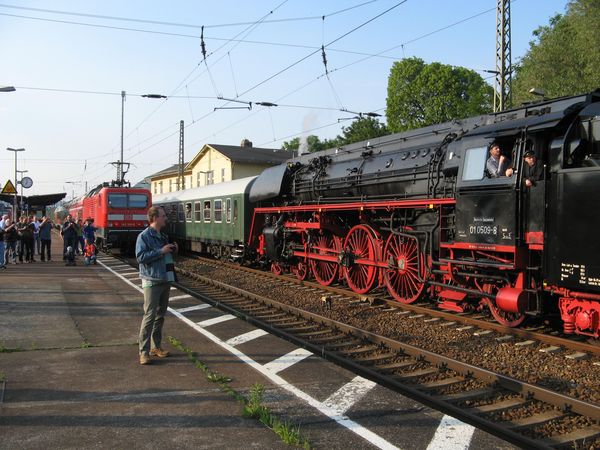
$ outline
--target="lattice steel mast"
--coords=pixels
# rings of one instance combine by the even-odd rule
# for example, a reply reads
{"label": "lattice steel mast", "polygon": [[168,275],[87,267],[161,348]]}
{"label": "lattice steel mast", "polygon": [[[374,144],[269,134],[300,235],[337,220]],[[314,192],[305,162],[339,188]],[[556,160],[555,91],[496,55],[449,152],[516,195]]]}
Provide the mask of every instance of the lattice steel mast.
{"label": "lattice steel mast", "polygon": [[512,83],[511,47],[510,0],[497,0],[497,7],[496,51],[495,89],[494,96],[494,112],[498,112],[510,107],[512,104],[511,81]]}
{"label": "lattice steel mast", "polygon": [[182,119],[180,122],[180,129],[179,150],[178,173],[177,186],[177,190],[185,190],[184,163],[184,122]]}

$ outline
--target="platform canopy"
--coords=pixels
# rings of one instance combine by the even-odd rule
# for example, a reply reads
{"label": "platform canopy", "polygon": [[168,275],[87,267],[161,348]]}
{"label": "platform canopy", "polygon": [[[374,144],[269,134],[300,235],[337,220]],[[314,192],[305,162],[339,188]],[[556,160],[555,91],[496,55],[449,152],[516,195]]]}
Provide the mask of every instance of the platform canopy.
{"label": "platform canopy", "polygon": [[[66,197],[66,193],[57,193],[53,194],[35,195],[21,197],[18,194],[17,199],[20,206],[22,198],[26,204],[28,210],[41,210],[45,211],[46,207],[54,204]],[[4,194],[0,194],[0,200],[10,203],[12,205],[14,201],[14,195]]]}

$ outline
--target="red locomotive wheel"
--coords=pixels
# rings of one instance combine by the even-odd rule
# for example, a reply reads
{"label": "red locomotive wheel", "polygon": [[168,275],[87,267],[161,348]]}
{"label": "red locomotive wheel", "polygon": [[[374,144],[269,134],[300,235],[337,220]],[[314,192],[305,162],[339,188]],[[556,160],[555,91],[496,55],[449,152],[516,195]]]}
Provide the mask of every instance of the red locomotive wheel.
{"label": "red locomotive wheel", "polygon": [[297,278],[297,279],[302,281],[306,279],[308,274],[308,268],[307,264],[303,261],[299,261],[299,262],[291,267],[292,272]]}
{"label": "red locomotive wheel", "polygon": [[[492,315],[497,322],[507,327],[516,327],[520,325],[526,318],[525,314],[513,313],[507,312],[502,310],[496,306],[494,300],[488,298],[484,298],[489,308]],[[483,285],[483,291],[487,293],[494,293],[500,288],[494,284],[487,283]]]}
{"label": "red locomotive wheel", "polygon": [[356,260],[363,259],[368,260],[373,264],[377,262],[377,254],[375,241],[376,233],[370,227],[363,225],[357,225],[350,230],[345,241],[344,249],[352,254],[354,260],[350,266],[344,269],[344,274],[350,288],[355,292],[362,294],[367,293],[373,286],[377,277],[377,267],[361,263],[357,263]]}
{"label": "red locomotive wheel", "polygon": [[280,275],[283,273],[283,269],[281,265],[279,263],[273,262],[271,264],[271,272],[275,274],[276,275]]}
{"label": "red locomotive wheel", "polygon": [[405,304],[412,303],[419,299],[424,290],[425,285],[421,282],[424,266],[423,258],[419,252],[417,240],[404,237],[392,234],[387,240],[384,251],[384,259],[388,262],[389,266],[384,272],[384,279],[390,295],[400,302]]}
{"label": "red locomotive wheel", "polygon": [[[337,262],[329,262],[310,259],[309,264],[312,273],[315,278],[321,285],[328,286],[332,284],[337,279],[339,272],[339,266]],[[314,245],[311,249],[313,253],[320,255],[337,255],[341,250],[341,241],[338,237],[327,234],[323,234],[316,238]]]}

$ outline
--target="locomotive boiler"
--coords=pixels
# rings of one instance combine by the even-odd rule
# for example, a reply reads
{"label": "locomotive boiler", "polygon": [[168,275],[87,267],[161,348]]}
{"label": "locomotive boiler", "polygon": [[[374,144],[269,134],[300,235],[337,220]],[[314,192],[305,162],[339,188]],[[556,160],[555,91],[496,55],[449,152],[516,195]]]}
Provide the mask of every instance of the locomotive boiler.
{"label": "locomotive boiler", "polygon": [[[588,94],[534,103],[503,112],[444,123],[298,157],[282,165],[266,169],[251,186],[250,199],[256,206],[246,247],[276,274],[288,269],[302,279],[311,276],[324,285],[344,281],[353,291],[364,294],[383,287],[399,302],[410,303],[427,296],[441,308],[453,311],[489,311],[497,321],[510,327],[520,325],[527,316],[561,317],[565,332],[600,337],[600,240],[594,237],[600,223],[596,200],[600,186],[600,90]],[[496,177],[489,172],[490,144],[499,145],[508,169]],[[524,153],[533,154],[542,168],[534,183],[526,183]]]}

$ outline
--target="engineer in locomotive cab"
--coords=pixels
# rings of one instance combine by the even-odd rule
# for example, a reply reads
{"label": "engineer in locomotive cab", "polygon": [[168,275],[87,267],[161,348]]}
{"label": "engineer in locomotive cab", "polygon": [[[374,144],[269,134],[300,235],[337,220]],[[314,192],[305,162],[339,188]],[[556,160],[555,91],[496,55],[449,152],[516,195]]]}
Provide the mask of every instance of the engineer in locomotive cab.
{"label": "engineer in locomotive cab", "polygon": [[541,162],[537,158],[533,150],[527,150],[524,154],[523,177],[523,182],[526,187],[531,187],[535,185],[537,181],[540,181],[543,177],[543,166]]}
{"label": "engineer in locomotive cab", "polygon": [[495,142],[490,145],[490,155],[488,159],[486,164],[486,168],[488,175],[492,178],[496,178],[505,176],[509,177],[513,175],[513,170],[511,166],[511,159],[503,154],[499,144]]}

